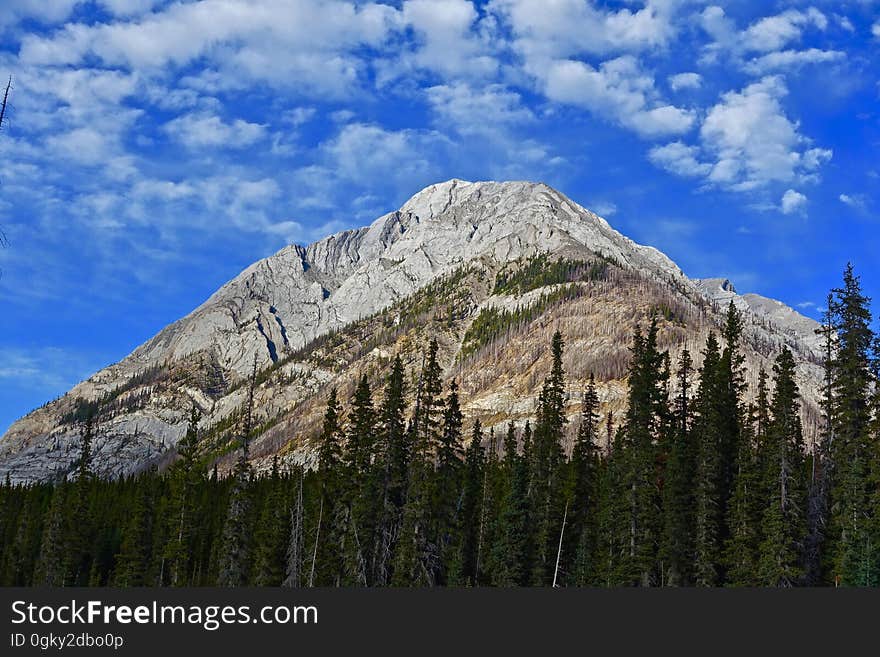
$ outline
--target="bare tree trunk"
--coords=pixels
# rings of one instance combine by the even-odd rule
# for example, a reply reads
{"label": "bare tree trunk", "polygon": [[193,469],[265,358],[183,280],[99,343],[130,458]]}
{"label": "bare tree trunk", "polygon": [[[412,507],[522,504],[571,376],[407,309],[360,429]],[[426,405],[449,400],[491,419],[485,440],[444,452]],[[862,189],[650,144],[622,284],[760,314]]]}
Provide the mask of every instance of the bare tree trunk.
{"label": "bare tree trunk", "polygon": [[567,519],[567,512],[569,504],[567,500],[565,507],[563,521],[560,533],[556,562],[552,587],[557,588],[557,580],[561,555],[563,540]]}
{"label": "bare tree trunk", "polygon": [[312,560],[309,581],[309,587],[314,587],[314,577],[318,546],[320,535],[324,501],[322,496],[319,509],[319,514]]}

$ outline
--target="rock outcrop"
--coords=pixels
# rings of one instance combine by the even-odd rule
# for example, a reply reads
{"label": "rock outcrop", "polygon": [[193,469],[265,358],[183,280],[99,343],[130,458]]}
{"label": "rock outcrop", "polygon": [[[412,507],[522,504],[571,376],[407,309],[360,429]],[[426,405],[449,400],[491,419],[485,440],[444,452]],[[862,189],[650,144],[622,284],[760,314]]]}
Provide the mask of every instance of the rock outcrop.
{"label": "rock outcrop", "polygon": [[[627,239],[599,217],[544,184],[525,182],[470,182],[452,180],[423,189],[398,210],[381,217],[367,227],[338,233],[308,246],[291,245],[247,268],[187,316],[173,323],[122,360],[74,387],[68,394],[16,422],[0,441],[0,477],[8,472],[17,481],[44,479],[67,472],[77,454],[78,421],[91,405],[105,409],[94,454],[99,471],[115,477],[165,459],[183,433],[192,402],[202,408],[205,432],[225,425],[242,401],[242,385],[253,367],[278,374],[262,382],[257,399],[266,425],[292,427],[291,413],[303,416],[309,400],[329,382],[346,375],[344,366],[326,367],[296,359],[303,349],[370,316],[392,313],[394,306],[464,268],[489,280],[506,267],[541,253],[576,259],[600,258],[616,270],[637,276],[640,284],[629,284],[627,302],[635,307],[659,290],[688,309],[689,321],[668,317],[700,340],[731,300],[748,318],[750,339],[761,365],[784,343],[798,352],[805,395],[809,397],[817,386],[820,345],[814,331],[819,325],[777,301],[750,294],[740,296],[726,279],[690,280],[665,254]],[[493,304],[523,305],[528,300],[495,294],[488,283],[476,292],[474,279],[463,280],[473,301],[451,329],[446,349],[450,362],[461,362],[462,336],[473,319]],[[473,413],[493,415],[492,394],[501,394],[490,381],[475,397]],[[619,402],[622,388],[620,380],[605,380],[607,404]],[[379,348],[378,358],[403,347],[389,343]],[[286,448],[285,438],[275,437],[272,449]],[[384,322],[400,322],[399,311]],[[640,317],[624,317],[627,327]]]}

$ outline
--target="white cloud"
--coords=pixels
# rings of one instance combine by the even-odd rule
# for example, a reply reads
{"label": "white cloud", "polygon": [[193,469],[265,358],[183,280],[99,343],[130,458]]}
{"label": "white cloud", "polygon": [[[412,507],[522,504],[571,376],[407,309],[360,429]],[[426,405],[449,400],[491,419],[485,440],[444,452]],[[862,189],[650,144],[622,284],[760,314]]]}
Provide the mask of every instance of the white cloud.
{"label": "white cloud", "polygon": [[285,111],[282,115],[282,121],[295,127],[298,127],[314,119],[317,113],[316,107],[298,107]]}
{"label": "white cloud", "polygon": [[880,39],[880,21],[876,21],[872,26],[872,34],[875,38]]}
{"label": "white cloud", "polygon": [[861,195],[853,195],[842,193],[839,196],[839,201],[855,209],[864,209],[866,205],[865,197]]}
{"label": "white cloud", "polygon": [[377,125],[357,123],[346,124],[335,137],[321,146],[322,156],[328,166],[318,174],[328,176],[326,182],[332,184],[335,177],[350,181],[365,187],[372,185],[417,189],[415,181],[428,181],[437,169],[436,159],[439,152],[448,146],[448,140],[437,132],[421,130],[387,130]]}
{"label": "white cloud", "polygon": [[832,150],[810,146],[810,141],[799,132],[798,125],[786,116],[780,102],[788,91],[780,77],[767,77],[740,90],[723,93],[720,101],[708,110],[700,128],[699,144],[689,145],[679,141],[653,148],[649,153],[649,159],[658,166],[683,177],[704,177],[709,184],[736,191],[749,191],[770,185],[814,181],[820,167],[832,157]]}
{"label": "white cloud", "polygon": [[3,10],[0,14],[0,28],[12,25],[24,19],[29,19],[48,24],[55,24],[63,21],[70,16],[74,8],[81,0],[3,0]]}
{"label": "white cloud", "polygon": [[596,201],[590,205],[590,209],[598,215],[604,218],[610,217],[617,213],[618,208],[616,204],[610,201]]}
{"label": "white cloud", "polygon": [[390,6],[371,3],[356,4],[339,0],[203,0],[193,3],[177,3],[133,21],[91,25],[70,24],[48,37],[29,35],[22,40],[20,55],[22,61],[32,64],[76,64],[91,56],[108,65],[141,70],[183,66],[198,58],[206,58],[209,81],[221,88],[236,88],[256,81],[284,87],[294,87],[324,96],[339,96],[350,94],[366,63],[354,51],[363,47],[378,47],[387,40],[400,21],[400,12]]}
{"label": "white cloud", "polygon": [[164,131],[174,139],[191,149],[212,148],[241,148],[252,145],[266,136],[266,125],[251,123],[238,118],[231,123],[225,123],[220,117],[206,114],[186,114],[170,121],[163,126]]}
{"label": "white cloud", "polygon": [[802,211],[806,206],[808,197],[792,189],[788,189],[781,198],[780,209],[784,214],[790,214]]}
{"label": "white cloud", "polygon": [[698,161],[699,153],[699,148],[695,146],[688,146],[679,141],[652,148],[649,152],[649,159],[656,165],[671,172],[684,177],[695,177],[707,175],[712,169],[712,164]]}
{"label": "white cloud", "polygon": [[762,75],[772,70],[839,60],[845,56],[843,52],[813,48],[799,50],[790,46],[802,39],[805,29],[825,30],[828,25],[828,18],[818,9],[811,7],[803,11],[791,9],[779,14],[758,19],[740,32],[721,7],[711,6],[703,10],[700,19],[701,25],[706,33],[712,37],[713,42],[704,46],[703,60],[707,62],[718,62],[723,55],[726,65],[728,61],[754,75]]}
{"label": "white cloud", "polygon": [[129,17],[142,14],[151,10],[162,2],[162,0],[98,0],[98,4],[102,6],[109,12],[115,16],[122,17]]}
{"label": "white cloud", "polygon": [[813,48],[800,51],[790,50],[772,52],[749,61],[743,67],[750,73],[759,75],[777,70],[794,68],[809,64],[823,63],[839,61],[846,57],[845,52],[834,50],[824,50]]}
{"label": "white cloud", "polygon": [[778,50],[793,41],[798,41],[807,27],[814,27],[820,30],[827,29],[827,18],[817,9],[812,7],[805,11],[789,10],[774,16],[762,18],[749,26],[741,35],[740,39],[744,49],[748,51],[768,52]]}
{"label": "white cloud", "polygon": [[603,62],[597,70],[582,61],[564,60],[553,62],[547,71],[544,83],[545,94],[552,100],[581,107],[631,129],[646,137],[681,134],[689,130],[695,120],[694,112],[654,101],[656,95],[652,78],[642,72],[636,59],[630,55]]}
{"label": "white cloud", "polygon": [[50,346],[42,345],[31,349],[0,347],[0,380],[7,380],[9,385],[20,386],[45,392],[47,398],[59,394],[84,379],[98,368],[100,361],[81,353]]}
{"label": "white cloud", "polygon": [[498,66],[496,60],[487,54],[487,45],[474,30],[478,17],[477,11],[469,0],[407,0],[402,6],[402,22],[415,32],[417,43],[412,50],[404,54],[401,64],[403,68],[423,68],[449,76],[456,76],[460,74],[485,75],[495,72]]}
{"label": "white cloud", "polygon": [[666,44],[675,32],[672,11],[676,3],[647,1],[644,7],[634,12],[626,7],[616,11],[597,8],[594,3],[581,0],[557,0],[551,3],[544,0],[493,0],[489,6],[510,28],[514,35],[514,48],[528,60],[536,62],[554,58],[567,58],[577,54],[637,51]]}
{"label": "white cloud", "polygon": [[722,100],[709,110],[700,131],[703,149],[713,156],[715,163],[708,177],[711,182],[736,189],[751,189],[773,182],[789,182],[795,180],[799,173],[810,173],[832,154],[820,149],[798,150],[805,140],[798,132],[798,126],[786,117],[780,103],[787,91],[780,77],[769,77],[748,86],[740,92],[731,91],[722,95]]}
{"label": "white cloud", "polygon": [[686,72],[669,76],[669,82],[670,88],[674,91],[678,91],[684,89],[692,89],[699,88],[702,83],[702,77],[700,74],[693,72]]}
{"label": "white cloud", "polygon": [[534,120],[534,114],[522,105],[520,95],[500,85],[490,85],[476,89],[464,83],[456,83],[451,85],[439,85],[428,88],[425,92],[433,110],[444,125],[452,125],[462,134],[495,134],[509,125],[526,123]]}

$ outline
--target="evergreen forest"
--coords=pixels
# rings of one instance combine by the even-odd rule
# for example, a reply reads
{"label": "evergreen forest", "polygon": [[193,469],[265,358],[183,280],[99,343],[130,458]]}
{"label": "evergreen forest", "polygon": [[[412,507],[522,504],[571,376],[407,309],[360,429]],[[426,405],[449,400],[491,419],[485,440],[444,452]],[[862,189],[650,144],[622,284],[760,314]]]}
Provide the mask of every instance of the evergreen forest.
{"label": "evergreen forest", "polygon": [[874,334],[868,300],[852,267],[846,268],[841,286],[831,291],[822,332],[825,348],[821,436],[806,445],[801,425],[795,356],[784,348],[748,396],[741,348],[744,321],[732,303],[722,326],[708,337],[699,360],[685,350],[674,361],[658,347],[658,319],[649,320],[632,334],[625,416],[600,416],[596,385],[587,383],[579,418],[566,417],[568,388],[563,363],[566,336],[557,332],[546,346],[552,361],[530,423],[487,428],[464,420],[456,381],[445,379],[433,340],[424,345],[421,371],[409,377],[399,356],[391,360],[380,387],[363,377],[349,400],[328,390],[320,435],[313,436],[315,467],[280,467],[256,474],[249,460],[255,371],[246,410],[232,431],[238,447],[235,467],[222,478],[200,453],[199,413],[194,406],[190,426],[170,467],[110,481],[94,475],[91,446],[100,433],[99,408],[83,417],[77,470],[55,483],[0,486],[0,584],[8,586],[437,586],[560,587],[697,586],[706,587],[877,586],[880,576],[880,337]]}

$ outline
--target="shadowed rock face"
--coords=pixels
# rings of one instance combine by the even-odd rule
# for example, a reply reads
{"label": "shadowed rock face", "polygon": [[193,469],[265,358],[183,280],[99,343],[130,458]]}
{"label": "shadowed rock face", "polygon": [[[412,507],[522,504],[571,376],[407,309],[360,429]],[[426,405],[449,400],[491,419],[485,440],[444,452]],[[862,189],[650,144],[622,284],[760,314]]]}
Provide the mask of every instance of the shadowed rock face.
{"label": "shadowed rock face", "polygon": [[[162,458],[182,436],[191,403],[195,401],[205,413],[205,427],[224,419],[241,401],[241,391],[233,385],[247,376],[255,360],[262,369],[303,347],[315,339],[382,310],[468,262],[492,272],[509,263],[543,252],[558,254],[599,254],[613,260],[618,266],[675,290],[682,298],[701,299],[725,307],[731,300],[777,342],[783,339],[818,357],[819,343],[812,331],[819,325],[778,302],[755,295],[740,296],[726,279],[689,280],[671,260],[654,248],[638,245],[612,229],[607,222],[544,184],[525,182],[470,182],[452,180],[423,189],[397,211],[380,217],[368,227],[338,233],[308,246],[291,245],[245,269],[186,317],[173,323],[120,362],[96,373],[60,399],[17,421],[0,441],[0,476],[8,472],[17,480],[44,479],[67,470],[76,456],[77,428],[69,421],[77,399],[95,400],[112,392],[119,401],[136,394],[148,396],[150,403],[122,407],[103,423],[94,458],[99,471],[112,476],[132,472]],[[310,372],[295,384],[286,385],[282,396],[290,404],[315,392],[327,379],[327,373]],[[160,389],[133,379],[148,371],[163,368],[185,373]],[[280,391],[264,391],[268,408]]]}

